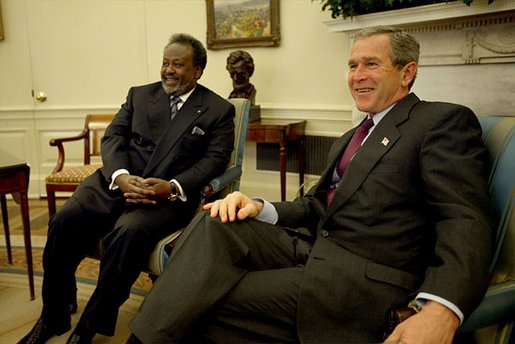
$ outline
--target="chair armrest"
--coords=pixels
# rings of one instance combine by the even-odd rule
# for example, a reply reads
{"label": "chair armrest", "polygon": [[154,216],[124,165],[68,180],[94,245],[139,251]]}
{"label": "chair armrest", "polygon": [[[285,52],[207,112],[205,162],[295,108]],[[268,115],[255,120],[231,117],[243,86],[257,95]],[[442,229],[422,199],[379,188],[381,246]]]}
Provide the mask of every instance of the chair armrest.
{"label": "chair armrest", "polygon": [[[489,287],[483,299],[480,304],[468,318],[466,318],[462,325],[459,327],[458,332],[468,332],[473,331],[496,324],[508,323],[515,321],[515,281],[505,281],[507,282],[498,283]],[[391,333],[398,324],[416,313],[411,311],[406,307],[398,307],[390,310],[387,316],[387,320],[385,338]]]}
{"label": "chair armrest", "polygon": [[176,241],[182,232],[181,230],[171,234],[160,240],[154,249],[150,257],[149,264],[149,272],[155,275],[160,275],[163,271],[169,260],[171,250],[175,244]]}
{"label": "chair armrest", "polygon": [[83,139],[87,137],[88,135],[88,131],[87,129],[83,129],[78,135],[70,136],[71,137],[54,138],[50,139],[50,145],[53,146],[62,145],[63,142],[75,141]]}
{"label": "chair armrest", "polygon": [[[162,273],[170,258],[170,253],[182,231],[177,231],[160,240],[154,249],[149,260],[149,272],[155,276],[159,276]],[[236,165],[232,165],[225,170],[222,174],[211,180],[209,184],[204,187],[201,197],[205,199],[215,194],[236,180],[238,180],[242,173],[241,166]]]}
{"label": "chair armrest", "polygon": [[241,166],[236,165],[232,165],[225,170],[225,172],[211,180],[209,184],[205,186],[202,192],[203,198],[207,198],[215,194],[231,183],[241,177],[242,171]]}
{"label": "chair armrest", "polygon": [[83,129],[81,133],[77,135],[68,137],[50,139],[49,144],[51,146],[56,146],[58,150],[58,159],[56,165],[53,170],[52,173],[60,172],[63,169],[65,158],[64,146],[63,143],[66,142],[76,141],[85,139],[88,135],[88,129]]}
{"label": "chair armrest", "polygon": [[496,324],[507,323],[515,320],[515,281],[508,281],[490,286],[485,296],[480,304],[468,318],[463,322],[458,331],[461,332],[467,332],[476,330]]}

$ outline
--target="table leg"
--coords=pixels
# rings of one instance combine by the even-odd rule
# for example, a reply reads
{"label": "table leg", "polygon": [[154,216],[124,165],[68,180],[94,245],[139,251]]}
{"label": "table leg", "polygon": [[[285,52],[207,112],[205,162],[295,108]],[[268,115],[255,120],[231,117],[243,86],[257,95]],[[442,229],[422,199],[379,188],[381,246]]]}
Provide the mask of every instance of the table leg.
{"label": "table leg", "polygon": [[304,182],[305,162],[305,140],[303,136],[299,141],[299,149],[298,153],[299,167],[299,180],[300,192],[300,196],[304,196],[304,185],[303,187]]}
{"label": "table leg", "polygon": [[21,191],[20,194],[20,202],[23,222],[24,238],[25,249],[27,265],[27,269],[28,273],[30,294],[31,300],[35,299],[34,283],[33,268],[32,251],[31,240],[30,226],[29,209],[27,191]]}
{"label": "table leg", "polygon": [[281,201],[285,201],[286,199],[286,160],[287,162],[286,155],[286,144],[285,135],[282,131],[281,133],[280,146],[280,177],[281,197]]}
{"label": "table leg", "polygon": [[4,230],[6,239],[6,244],[8,259],[8,263],[12,265],[12,255],[10,238],[10,234],[8,218],[8,212],[6,203],[6,199],[5,195],[1,195],[0,198],[1,207]]}

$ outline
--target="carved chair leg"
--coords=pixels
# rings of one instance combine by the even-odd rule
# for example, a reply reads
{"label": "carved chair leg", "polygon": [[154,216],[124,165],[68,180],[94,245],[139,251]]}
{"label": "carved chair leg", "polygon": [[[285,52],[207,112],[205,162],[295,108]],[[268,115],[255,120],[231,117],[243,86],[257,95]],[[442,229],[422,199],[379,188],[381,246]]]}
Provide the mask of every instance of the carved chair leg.
{"label": "carved chair leg", "polygon": [[12,265],[12,255],[10,237],[10,232],[8,218],[7,206],[6,199],[5,195],[1,195],[0,198],[1,205],[2,215],[6,240],[6,246],[8,257],[8,263]]}
{"label": "carved chair leg", "polygon": [[55,193],[54,191],[50,191],[47,187],[47,201],[48,205],[49,217],[52,217],[53,213],[54,215],[56,211],[56,206]]}

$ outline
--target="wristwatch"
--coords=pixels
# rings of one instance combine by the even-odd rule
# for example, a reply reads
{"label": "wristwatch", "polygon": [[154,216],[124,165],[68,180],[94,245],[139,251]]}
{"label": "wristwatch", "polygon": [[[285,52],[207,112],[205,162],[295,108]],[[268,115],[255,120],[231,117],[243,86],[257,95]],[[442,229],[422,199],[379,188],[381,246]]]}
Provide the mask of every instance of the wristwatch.
{"label": "wristwatch", "polygon": [[169,183],[171,187],[171,190],[168,200],[172,201],[176,201],[177,199],[180,195],[180,191],[178,186],[174,181],[170,181]]}
{"label": "wristwatch", "polygon": [[423,302],[419,302],[419,300],[413,299],[413,300],[409,302],[408,307],[415,311],[417,313],[419,313],[421,310],[424,303]]}

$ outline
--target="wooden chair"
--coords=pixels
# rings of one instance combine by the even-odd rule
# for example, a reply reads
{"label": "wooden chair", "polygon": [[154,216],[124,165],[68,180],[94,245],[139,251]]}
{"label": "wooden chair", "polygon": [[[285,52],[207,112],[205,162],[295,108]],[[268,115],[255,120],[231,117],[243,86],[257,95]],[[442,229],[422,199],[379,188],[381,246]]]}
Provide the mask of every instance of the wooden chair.
{"label": "wooden chair", "polygon": [[[60,191],[73,192],[84,179],[101,167],[101,164],[91,164],[91,157],[100,156],[101,139],[107,127],[114,117],[114,114],[89,114],[86,116],[84,128],[80,134],[70,137],[50,139],[49,145],[58,147],[58,158],[57,163],[52,173],[45,178],[48,206],[49,216],[52,216],[56,211],[55,192]],[[64,168],[65,160],[64,142],[78,141],[83,139],[84,147],[84,165],[75,167]]]}

